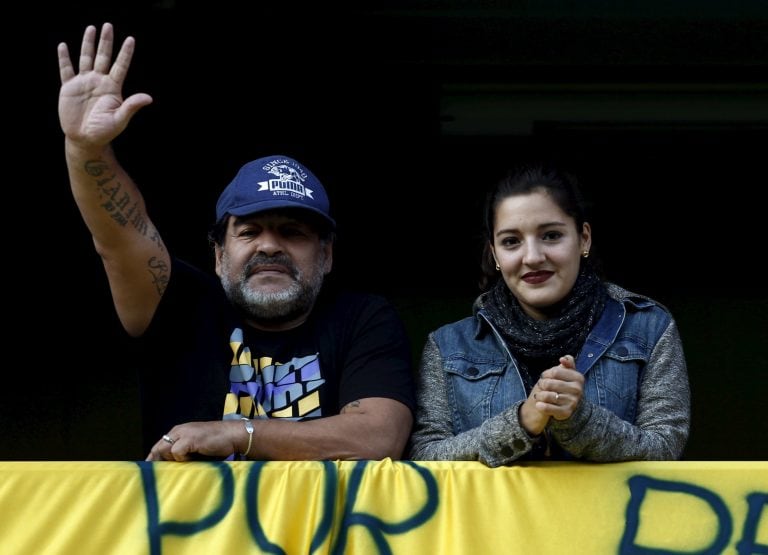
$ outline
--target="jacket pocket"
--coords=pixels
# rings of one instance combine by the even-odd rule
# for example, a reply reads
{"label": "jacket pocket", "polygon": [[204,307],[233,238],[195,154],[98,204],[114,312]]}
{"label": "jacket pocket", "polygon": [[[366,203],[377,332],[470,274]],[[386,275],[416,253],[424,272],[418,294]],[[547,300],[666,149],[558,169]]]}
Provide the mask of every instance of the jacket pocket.
{"label": "jacket pocket", "polygon": [[641,373],[647,362],[648,356],[645,350],[632,341],[619,339],[606,350],[600,361],[598,374],[598,386],[601,391],[599,396],[604,402],[604,406],[627,421],[633,421],[636,411],[637,400]]}
{"label": "jacket pocket", "polygon": [[473,428],[480,425],[490,414],[491,399],[505,370],[505,365],[503,361],[474,361],[461,358],[454,358],[445,362],[445,370],[447,374],[448,388],[454,412],[460,423],[460,431]]}

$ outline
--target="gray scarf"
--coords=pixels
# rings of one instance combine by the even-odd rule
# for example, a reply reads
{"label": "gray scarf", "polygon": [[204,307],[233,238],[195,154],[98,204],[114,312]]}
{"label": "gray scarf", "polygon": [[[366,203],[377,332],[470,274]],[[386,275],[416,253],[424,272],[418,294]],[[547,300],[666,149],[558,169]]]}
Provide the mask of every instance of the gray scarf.
{"label": "gray scarf", "polygon": [[563,300],[547,309],[548,319],[536,321],[525,313],[502,279],[498,280],[487,296],[484,308],[491,322],[498,328],[518,363],[527,391],[531,390],[542,371],[557,365],[560,357],[569,354],[577,356],[588,334],[601,315],[605,306],[607,293],[602,281],[589,263],[582,263],[579,274],[573,288]]}

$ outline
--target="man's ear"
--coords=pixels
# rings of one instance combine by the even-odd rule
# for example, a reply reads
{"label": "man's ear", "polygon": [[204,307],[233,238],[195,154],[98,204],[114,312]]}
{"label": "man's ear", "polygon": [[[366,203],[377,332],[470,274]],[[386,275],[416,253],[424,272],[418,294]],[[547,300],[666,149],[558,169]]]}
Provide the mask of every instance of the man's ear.
{"label": "man's ear", "polygon": [[330,273],[332,269],[333,261],[333,241],[329,239],[323,246],[323,248],[325,255],[324,274],[326,275]]}
{"label": "man's ear", "polygon": [[218,244],[214,244],[215,267],[215,271],[218,277],[221,277],[221,259],[223,252],[222,247]]}

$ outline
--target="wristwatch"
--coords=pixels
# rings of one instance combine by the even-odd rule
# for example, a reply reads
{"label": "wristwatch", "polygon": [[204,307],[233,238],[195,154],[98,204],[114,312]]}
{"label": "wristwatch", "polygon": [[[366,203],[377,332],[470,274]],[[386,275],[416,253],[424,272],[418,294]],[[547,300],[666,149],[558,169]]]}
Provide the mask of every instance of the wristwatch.
{"label": "wristwatch", "polygon": [[245,428],[248,434],[248,443],[246,451],[240,454],[243,458],[247,458],[247,456],[251,449],[253,436],[254,428],[252,421],[245,417],[240,418],[244,423]]}

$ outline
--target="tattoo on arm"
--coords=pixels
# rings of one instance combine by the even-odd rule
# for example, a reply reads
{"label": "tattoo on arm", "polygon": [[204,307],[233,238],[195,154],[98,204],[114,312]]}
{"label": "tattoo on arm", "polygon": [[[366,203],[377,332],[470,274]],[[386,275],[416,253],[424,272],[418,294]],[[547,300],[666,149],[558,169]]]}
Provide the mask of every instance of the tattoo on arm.
{"label": "tattoo on arm", "polygon": [[[130,190],[126,191],[122,183],[117,180],[116,174],[111,172],[109,164],[100,159],[86,161],[83,169],[88,175],[93,177],[94,181],[102,207],[118,225],[124,227],[129,224],[141,235],[148,238],[161,250],[166,251],[161,238],[156,228],[152,226],[140,205],[140,199],[131,194]],[[169,279],[169,268],[167,263],[153,256],[148,261],[148,270],[151,276],[152,282],[161,297],[167,287]]]}
{"label": "tattoo on arm", "polygon": [[351,409],[359,409],[361,404],[359,400],[355,400],[342,407],[341,411],[340,411],[342,414],[348,412],[353,410]]}
{"label": "tattoo on arm", "polygon": [[140,234],[146,236],[149,231],[148,221],[143,211],[139,209],[139,202],[131,196],[129,192],[124,191],[122,183],[116,180],[116,175],[106,173],[109,168],[108,164],[101,160],[90,160],[85,163],[84,169],[87,174],[94,177],[99,196],[104,201],[101,205],[114,221],[119,225],[123,227],[130,223]]}
{"label": "tattoo on arm", "polygon": [[165,251],[165,247],[162,241],[159,233],[156,228],[153,227],[150,233],[150,240],[154,243],[163,251]]}
{"label": "tattoo on arm", "polygon": [[159,295],[162,296],[168,284],[169,278],[168,264],[156,257],[151,257],[148,262],[148,269],[152,277],[153,284],[154,284]]}

